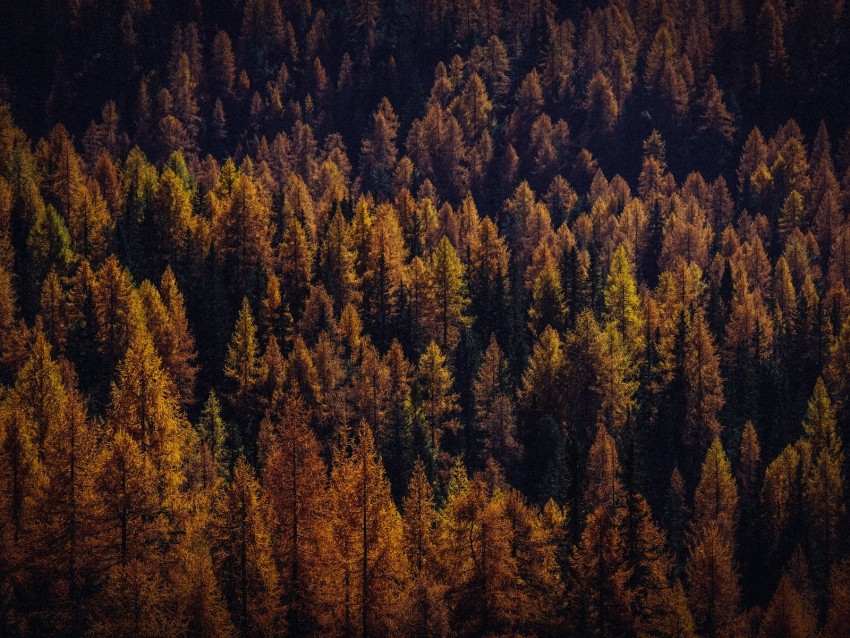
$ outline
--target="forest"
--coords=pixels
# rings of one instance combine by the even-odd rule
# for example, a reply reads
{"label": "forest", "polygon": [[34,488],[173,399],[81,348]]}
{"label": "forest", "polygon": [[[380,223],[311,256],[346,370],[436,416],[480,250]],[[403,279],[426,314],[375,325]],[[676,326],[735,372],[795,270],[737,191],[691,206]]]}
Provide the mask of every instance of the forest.
{"label": "forest", "polygon": [[841,0],[95,0],[7,0],[0,5],[0,636],[120,637],[475,637],[840,638],[850,629],[850,464],[842,445],[850,436],[850,10]]}

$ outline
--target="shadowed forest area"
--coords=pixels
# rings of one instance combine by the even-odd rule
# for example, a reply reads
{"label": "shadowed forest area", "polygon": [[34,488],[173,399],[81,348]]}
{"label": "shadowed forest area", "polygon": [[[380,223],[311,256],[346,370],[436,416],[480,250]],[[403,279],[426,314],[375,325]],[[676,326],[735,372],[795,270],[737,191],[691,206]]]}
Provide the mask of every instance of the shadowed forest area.
{"label": "shadowed forest area", "polygon": [[524,0],[9,0],[0,6],[0,636],[556,637],[840,638],[850,627],[850,522],[846,484],[850,433],[850,9],[842,0]]}

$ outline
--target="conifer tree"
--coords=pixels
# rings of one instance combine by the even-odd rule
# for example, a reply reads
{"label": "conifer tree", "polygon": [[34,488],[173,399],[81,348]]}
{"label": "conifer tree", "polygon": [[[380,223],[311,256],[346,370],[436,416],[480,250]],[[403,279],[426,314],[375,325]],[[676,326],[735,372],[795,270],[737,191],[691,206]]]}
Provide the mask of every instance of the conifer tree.
{"label": "conifer tree", "polygon": [[702,467],[701,477],[694,496],[694,516],[690,531],[698,538],[711,524],[730,542],[734,541],[738,517],[738,494],[730,463],[719,438],[715,438],[709,449]]}
{"label": "conifer tree", "polygon": [[739,635],[740,584],[734,561],[731,542],[727,534],[715,522],[710,521],[693,543],[689,555],[685,571],[689,585],[688,599],[698,631],[703,635],[715,637]]}
{"label": "conifer tree", "polygon": [[320,562],[324,549],[321,544],[327,543],[325,520],[324,488],[327,471],[321,457],[319,444],[309,426],[309,413],[298,395],[287,398],[280,421],[264,420],[261,438],[265,452],[263,456],[263,484],[273,514],[271,531],[276,562],[281,568],[281,582],[287,607],[289,631],[295,635],[306,633],[315,622]]}
{"label": "conifer tree", "polygon": [[279,577],[273,558],[270,535],[267,525],[266,504],[260,493],[259,485],[244,457],[240,457],[234,468],[232,482],[223,489],[216,503],[212,522],[216,570],[235,625],[246,635],[269,636],[282,636],[285,631],[285,608],[282,604]]}
{"label": "conifer tree", "polygon": [[251,404],[254,393],[262,377],[263,373],[255,325],[248,300],[244,298],[228,348],[225,362],[224,373],[229,380],[232,388],[229,398],[235,414],[241,422],[243,439],[249,442],[255,434],[251,431],[254,415],[254,408]]}
{"label": "conifer tree", "polygon": [[804,441],[810,445],[812,466],[804,479],[804,491],[808,515],[811,519],[812,549],[816,555],[815,567],[820,569],[831,563],[836,557],[841,543],[838,530],[845,516],[843,473],[844,456],[841,439],[837,430],[834,410],[823,381],[819,378],[809,401],[806,417],[803,423]]}
{"label": "conifer tree", "polygon": [[469,303],[464,278],[464,268],[448,238],[443,237],[431,255],[430,264],[431,287],[434,295],[434,338],[443,351],[451,352],[457,344],[460,330],[468,321],[464,313]]}
{"label": "conifer tree", "polygon": [[329,489],[332,535],[335,559],[325,567],[329,570],[327,578],[334,590],[329,593],[331,600],[321,621],[326,630],[345,635],[385,635],[393,633],[400,620],[399,589],[407,568],[403,547],[402,521],[391,499],[390,487],[375,449],[372,435],[365,423],[361,423],[355,439],[347,442],[345,447],[335,451]]}
{"label": "conifer tree", "polygon": [[640,300],[632,270],[625,248],[621,244],[614,253],[604,293],[607,322],[613,322],[623,338],[624,343],[631,356],[636,356],[643,348],[643,321],[640,309]]}

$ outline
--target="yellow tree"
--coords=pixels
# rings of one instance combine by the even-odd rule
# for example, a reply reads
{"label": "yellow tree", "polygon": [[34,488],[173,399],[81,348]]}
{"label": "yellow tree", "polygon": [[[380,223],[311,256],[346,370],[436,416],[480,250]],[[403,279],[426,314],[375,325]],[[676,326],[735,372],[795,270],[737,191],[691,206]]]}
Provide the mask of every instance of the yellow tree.
{"label": "yellow tree", "polygon": [[730,464],[719,438],[715,438],[703,462],[701,477],[694,496],[694,516],[691,526],[692,533],[698,537],[712,524],[731,544],[734,540],[738,516],[738,494]]}
{"label": "yellow tree", "polygon": [[458,408],[457,401],[459,396],[453,392],[454,378],[446,364],[446,358],[436,343],[432,341],[420,358],[417,368],[415,383],[415,397],[421,403],[424,414],[427,420],[430,433],[431,446],[435,453],[439,450],[440,440],[447,429],[454,429],[455,425],[454,416]]}
{"label": "yellow tree", "polygon": [[269,530],[267,524],[267,507],[254,474],[243,456],[236,461],[231,483],[223,488],[215,504],[211,534],[214,544],[215,566],[235,624],[244,635],[267,636],[283,636],[286,628],[284,607],[278,573],[274,561]]}
{"label": "yellow tree", "polygon": [[688,557],[685,572],[689,585],[688,599],[699,634],[714,638],[729,637],[740,635],[739,615],[740,593],[739,576],[735,567],[731,542],[726,533],[712,520],[694,541]]}
{"label": "yellow tree", "polygon": [[[365,268],[363,279],[363,298],[365,314],[372,329],[372,334],[378,347],[386,347],[389,341],[389,329],[395,304],[394,301],[401,283],[402,269],[406,256],[404,242],[395,209],[391,204],[385,203],[377,208],[368,236],[365,254],[361,253]],[[357,218],[355,218],[355,237],[358,233]]]}
{"label": "yellow tree", "polygon": [[284,303],[287,303],[295,318],[300,318],[304,302],[307,296],[310,283],[312,279],[313,251],[307,240],[307,236],[302,225],[296,217],[292,216],[285,227],[279,249],[279,259]]}
{"label": "yellow tree", "polygon": [[93,555],[96,544],[95,510],[92,487],[97,449],[96,432],[89,421],[83,398],[75,388],[64,384],[53,388],[53,392],[66,394],[62,412],[53,414],[53,425],[48,431],[43,448],[43,465],[45,480],[36,508],[39,524],[36,532],[37,550],[32,570],[47,576],[47,580],[54,583],[58,605],[53,617],[57,629],[71,632],[80,631],[83,621],[84,584],[98,565]]}
{"label": "yellow tree", "polygon": [[570,557],[571,586],[566,600],[575,624],[574,631],[597,636],[620,635],[632,632],[634,595],[627,586],[633,571],[626,561],[626,539],[622,531],[622,526],[625,508],[605,502],[590,513],[580,540]]}
{"label": "yellow tree", "polygon": [[264,421],[261,427],[261,450],[263,466],[263,486],[269,502],[273,553],[280,568],[284,599],[287,603],[289,632],[293,635],[303,635],[316,623],[316,601],[323,548],[322,544],[327,543],[326,530],[325,486],[327,473],[318,441],[309,426],[310,415],[302,399],[297,394],[287,398],[282,413]]}
{"label": "yellow tree", "polygon": [[839,530],[845,514],[843,472],[844,456],[842,442],[837,429],[835,412],[823,381],[819,378],[809,401],[806,417],[803,423],[804,441],[809,444],[811,451],[811,469],[804,479],[804,492],[807,512],[810,517],[809,527],[817,568],[824,568],[836,558],[839,544]]}
{"label": "yellow tree", "polygon": [[186,407],[194,403],[195,380],[198,370],[196,363],[197,353],[195,349],[195,341],[189,327],[184,297],[179,288],[176,277],[169,265],[163,273],[159,287],[161,298],[167,312],[168,330],[161,349],[158,342],[157,348],[170,375],[176,385],[181,404]]}
{"label": "yellow tree", "polygon": [[685,385],[685,439],[694,449],[697,454],[701,454],[710,440],[719,433],[720,426],[717,420],[717,414],[724,404],[722,380],[719,367],[719,359],[716,353],[711,333],[703,311],[699,309],[694,312],[685,336],[683,366],[683,377]]}
{"label": "yellow tree", "polygon": [[97,348],[102,358],[111,370],[123,356],[135,330],[142,326],[144,321],[139,302],[132,284],[129,272],[120,263],[114,255],[109,257],[97,274],[94,289],[94,316],[96,327]]}
{"label": "yellow tree", "polygon": [[640,302],[632,266],[624,246],[620,245],[614,252],[604,292],[605,310],[605,321],[613,323],[622,336],[625,345],[630,355],[634,357],[642,351],[644,343],[643,331],[643,320]]}
{"label": "yellow tree", "polygon": [[126,567],[137,561],[145,561],[149,556],[154,558],[157,545],[163,541],[167,525],[163,518],[157,488],[156,471],[149,456],[145,455],[135,437],[123,429],[118,429],[102,447],[96,459],[93,479],[95,510],[94,522],[97,534],[95,550],[104,567],[116,565]]}
{"label": "yellow tree", "polygon": [[438,554],[437,520],[438,516],[435,506],[433,489],[427,478],[424,463],[418,458],[414,465],[406,496],[403,503],[403,531],[404,549],[412,574],[410,618],[405,627],[405,634],[422,638],[433,636],[446,636],[448,632],[448,608],[444,599],[445,587],[436,577]]}
{"label": "yellow tree", "polygon": [[429,266],[433,298],[434,324],[433,336],[443,352],[452,352],[458,341],[460,329],[470,322],[464,313],[469,303],[464,276],[464,267],[448,238],[444,236],[431,254]]}
{"label": "yellow tree", "polygon": [[374,445],[374,440],[367,425],[361,422],[355,439],[346,441],[335,451],[328,495],[329,499],[332,549],[333,560],[326,564],[329,600],[320,621],[323,634],[344,636],[393,635],[400,623],[400,597],[407,568],[403,545],[403,525],[390,494],[390,487]]}
{"label": "yellow tree", "polygon": [[817,615],[814,602],[805,591],[800,591],[795,584],[792,574],[784,573],[780,579],[776,589],[763,616],[759,630],[759,638],[765,638],[782,635],[791,638],[802,638],[809,636],[817,635]]}
{"label": "yellow tree", "polygon": [[212,207],[219,210],[213,216],[214,228],[214,236],[236,290],[243,294],[250,292],[256,287],[259,277],[271,263],[270,199],[254,179],[244,174],[238,174],[233,184],[231,193],[223,200]]}
{"label": "yellow tree", "polygon": [[528,313],[529,319],[529,327],[533,335],[539,335],[548,325],[557,330],[562,329],[567,313],[567,306],[565,302],[560,275],[554,260],[547,249],[544,264],[535,278],[532,285],[532,298]]}
{"label": "yellow tree", "polygon": [[179,409],[172,383],[164,371],[149,334],[145,331],[138,331],[131,341],[125,357],[117,368],[117,380],[114,384],[107,420],[112,432],[125,431],[136,441],[143,456],[152,466],[154,473],[154,489],[164,509],[173,512],[179,505],[179,491],[182,485],[184,456],[190,429]]}
{"label": "yellow tree", "polygon": [[515,408],[507,377],[507,363],[494,334],[490,339],[480,367],[473,382],[473,392],[475,404],[475,433],[481,440],[472,441],[466,457],[470,463],[470,457],[481,444],[486,455],[504,466],[516,460],[520,456],[521,450],[516,438]]}
{"label": "yellow tree", "polygon": [[827,620],[822,632],[825,638],[838,638],[843,635],[850,619],[850,560],[846,559],[832,567],[829,580]]}
{"label": "yellow tree", "polygon": [[[459,462],[452,470],[447,501],[440,518],[440,573],[449,588],[447,594],[451,605],[455,630],[462,636],[485,635],[491,632],[541,631],[542,620],[552,620],[545,610],[557,597],[559,584],[554,561],[554,546],[539,527],[539,515],[515,500],[517,496],[495,489],[491,491],[481,478],[466,479],[463,467]],[[536,544],[522,529],[535,537]]]}
{"label": "yellow tree", "polygon": [[[256,328],[247,297],[243,301],[227,351],[224,370],[224,374],[230,381],[232,388],[230,399],[235,411],[243,419],[248,419],[252,413],[251,399],[263,376],[262,362],[259,353],[259,345],[256,332]],[[249,426],[243,434],[250,434]]]}

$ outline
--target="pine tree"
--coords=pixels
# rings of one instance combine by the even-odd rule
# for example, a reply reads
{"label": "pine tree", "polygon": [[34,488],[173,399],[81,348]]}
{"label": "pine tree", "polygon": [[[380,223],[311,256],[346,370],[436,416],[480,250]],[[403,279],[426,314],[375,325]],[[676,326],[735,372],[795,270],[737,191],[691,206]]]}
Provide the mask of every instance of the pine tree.
{"label": "pine tree", "polygon": [[238,174],[235,179],[230,195],[219,204],[224,209],[214,217],[214,236],[222,257],[234,291],[240,296],[255,292],[258,286],[259,277],[270,264],[271,259],[270,232],[270,205],[269,199],[254,179],[244,174]]}
{"label": "pine tree", "polygon": [[567,312],[567,307],[562,289],[560,275],[555,265],[553,258],[549,255],[539,273],[534,280],[532,288],[532,298],[528,313],[529,317],[529,328],[534,336],[541,334],[546,327],[550,326],[557,330],[563,329]]}
{"label": "pine tree", "polygon": [[625,512],[623,508],[606,504],[598,507],[589,515],[580,541],[570,557],[572,587],[568,596],[568,606],[575,620],[574,631],[593,636],[619,635],[633,631],[633,594],[627,586],[633,571],[626,562],[626,540],[622,532],[622,523]]}
{"label": "pine tree", "polygon": [[65,352],[69,333],[68,308],[68,301],[66,293],[55,270],[51,269],[42,285],[39,307],[39,316],[42,323],[44,333],[47,339],[60,355]]}
{"label": "pine tree", "polygon": [[134,333],[142,326],[143,319],[139,300],[132,285],[129,272],[122,267],[115,256],[111,256],[97,273],[94,289],[94,314],[97,348],[102,360],[106,362],[108,370],[112,370],[123,356]]}
{"label": "pine tree", "polygon": [[372,134],[364,140],[361,149],[361,174],[365,184],[373,189],[378,196],[386,195],[389,190],[389,185],[396,162],[398,152],[395,141],[399,126],[399,121],[388,99],[384,97],[373,115]]}
{"label": "pine tree", "polygon": [[[93,523],[95,519],[92,488],[97,441],[95,431],[88,419],[83,398],[73,387],[55,386],[51,392],[66,394],[62,412],[53,414],[54,422],[42,447],[42,453],[45,482],[35,506],[39,523],[35,533],[35,547],[33,571],[47,582],[57,583],[57,591],[53,623],[57,630],[71,632],[80,631],[84,621],[85,582],[94,573],[97,566],[93,551],[96,547],[97,529]],[[44,597],[45,602],[52,597]]]}
{"label": "pine tree", "polygon": [[850,601],[848,597],[850,593],[850,563],[846,559],[832,567],[829,580],[829,601],[826,624],[823,629],[824,635],[828,638],[837,638],[842,635],[850,610]]}
{"label": "pine tree", "polygon": [[812,600],[808,599],[804,592],[800,592],[795,586],[790,575],[786,573],[781,578],[766,610],[760,626],[759,635],[764,637],[780,635],[795,637],[811,636],[817,634],[817,616]]}
{"label": "pine tree", "polygon": [[219,477],[223,472],[225,465],[230,465],[230,454],[240,452],[241,443],[223,419],[221,411],[221,406],[215,391],[211,390],[203,406],[197,426],[203,456],[209,455],[209,462],[203,465],[204,471],[201,480],[203,488],[214,485]]}
{"label": "pine tree", "polygon": [[335,307],[340,310],[350,303],[356,303],[359,299],[358,278],[355,271],[355,254],[351,228],[347,224],[342,210],[338,207],[330,221],[325,237],[320,255],[320,273],[325,286],[335,303]]}
{"label": "pine tree", "polygon": [[[395,210],[391,205],[385,204],[378,207],[366,240],[365,251],[359,255],[365,269],[363,280],[363,305],[376,345],[380,348],[386,347],[390,341],[389,332],[394,306],[394,300],[401,282],[402,266],[406,258],[403,238]],[[357,219],[355,219],[355,236],[360,232],[357,228]]]}
{"label": "pine tree", "polygon": [[94,636],[103,637],[121,635],[154,638],[166,632],[169,625],[166,603],[166,587],[160,574],[149,565],[140,560],[132,560],[127,563],[114,566],[108,571],[105,585],[96,598],[93,605],[93,620],[90,632]]}
{"label": "pine tree", "polygon": [[700,453],[714,436],[719,432],[720,426],[717,420],[717,414],[724,405],[723,388],[719,367],[719,359],[716,355],[711,333],[702,311],[697,310],[688,326],[684,342],[683,377],[685,385],[685,424],[686,440]]}
{"label": "pine tree", "polygon": [[39,458],[44,459],[44,447],[55,421],[61,422],[64,418],[68,400],[65,386],[59,366],[53,358],[50,345],[41,331],[37,331],[29,355],[16,376],[13,392],[13,400],[20,417],[32,425],[32,441],[39,453]]}
{"label": "pine tree", "polygon": [[160,515],[162,511],[157,491],[156,471],[150,456],[144,454],[135,438],[124,429],[118,429],[101,449],[95,462],[94,481],[95,522],[97,533],[97,547],[107,565],[117,564],[125,568],[153,553],[158,544],[163,541]]}

